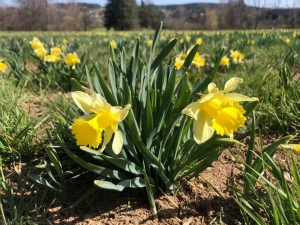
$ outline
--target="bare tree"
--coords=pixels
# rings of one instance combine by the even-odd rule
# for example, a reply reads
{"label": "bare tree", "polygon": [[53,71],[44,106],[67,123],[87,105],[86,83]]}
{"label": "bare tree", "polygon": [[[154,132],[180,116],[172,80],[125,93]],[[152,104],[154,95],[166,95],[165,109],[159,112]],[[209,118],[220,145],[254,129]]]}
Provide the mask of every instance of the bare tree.
{"label": "bare tree", "polygon": [[259,23],[263,18],[264,8],[265,10],[266,4],[266,0],[252,0],[253,5],[255,9],[256,13],[255,29],[257,29]]}
{"label": "bare tree", "polygon": [[46,30],[47,28],[47,16],[45,16],[47,12],[47,7],[48,3],[47,0],[15,0],[15,1],[18,6],[18,18],[22,25],[21,25],[20,29],[25,30]]}

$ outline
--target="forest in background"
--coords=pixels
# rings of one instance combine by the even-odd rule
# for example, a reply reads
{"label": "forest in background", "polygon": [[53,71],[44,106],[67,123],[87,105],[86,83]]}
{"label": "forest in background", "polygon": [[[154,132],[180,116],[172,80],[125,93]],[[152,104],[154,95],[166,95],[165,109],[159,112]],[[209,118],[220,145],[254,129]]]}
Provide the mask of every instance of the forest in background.
{"label": "forest in background", "polygon": [[[6,7],[0,2],[0,30],[38,31],[89,30],[100,28],[119,30],[148,29],[154,29],[160,21],[163,21],[165,29],[182,30],[213,30],[236,29],[288,28],[291,29],[300,27],[300,8],[294,7],[281,8],[277,7],[269,9],[266,5],[266,0],[253,0],[253,5],[251,6],[245,4],[244,0],[220,0],[219,4],[209,3],[198,3],[178,5],[170,5],[158,6],[154,5],[149,1],[142,1],[140,6],[134,0],[108,0],[106,5],[103,7],[97,4],[79,3],[72,1],[66,4],[60,3],[51,4],[51,0],[15,0],[16,7]],[[298,0],[294,0],[294,6],[295,6]]]}

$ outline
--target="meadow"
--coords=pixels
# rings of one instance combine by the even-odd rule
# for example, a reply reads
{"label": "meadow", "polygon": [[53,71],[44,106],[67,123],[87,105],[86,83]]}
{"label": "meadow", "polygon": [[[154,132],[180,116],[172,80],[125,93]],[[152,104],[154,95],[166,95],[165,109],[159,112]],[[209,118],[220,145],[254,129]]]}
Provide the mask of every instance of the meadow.
{"label": "meadow", "polygon": [[[108,32],[104,31],[72,32],[1,32],[0,45],[0,106],[1,110],[0,125],[0,224],[6,224],[139,224],[152,224],[157,221],[161,224],[300,224],[300,211],[299,200],[300,194],[299,155],[300,103],[299,74],[300,62],[300,32],[296,30],[195,31],[164,31],[160,25],[155,31]],[[203,126],[210,135],[202,134],[194,124],[197,120],[193,107],[205,98],[215,98],[218,94],[235,100],[224,100],[219,107],[236,107],[235,111],[244,108],[233,120],[233,126],[219,118],[213,119],[213,123],[220,119],[219,127],[214,126],[214,132]],[[118,210],[109,201],[117,192]],[[224,200],[226,205],[210,206],[217,198]],[[208,211],[201,208],[214,208],[213,217]],[[191,196],[201,195],[201,199],[194,201]],[[239,125],[234,124],[241,117],[245,118]],[[210,192],[215,192],[214,199],[207,197]],[[234,91],[242,95],[231,95],[227,92]],[[209,125],[212,117],[205,108],[211,119],[204,119]],[[91,122],[95,118],[99,120],[97,125]],[[228,206],[236,207],[233,213]],[[226,131],[227,126],[235,132]],[[218,170],[222,179],[216,175]],[[230,166],[224,165],[225,160]]]}

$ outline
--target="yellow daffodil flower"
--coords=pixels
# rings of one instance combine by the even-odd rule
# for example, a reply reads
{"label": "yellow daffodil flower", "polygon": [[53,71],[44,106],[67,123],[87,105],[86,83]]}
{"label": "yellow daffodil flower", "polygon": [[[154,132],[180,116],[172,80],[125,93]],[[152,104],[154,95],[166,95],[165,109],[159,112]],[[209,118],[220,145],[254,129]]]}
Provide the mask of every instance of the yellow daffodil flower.
{"label": "yellow daffodil flower", "polygon": [[231,137],[229,138],[233,138],[233,134],[235,130],[242,126],[246,120],[246,117],[243,115],[245,111],[242,106],[237,103],[244,101],[259,101],[255,96],[251,98],[237,93],[226,93],[236,89],[237,85],[243,82],[243,79],[234,77],[227,81],[225,85],[224,90],[219,90],[213,82],[208,85],[208,94],[201,96],[199,100],[195,102],[191,103],[182,110],[182,113],[188,115],[194,119],[193,126],[194,140],[199,144],[200,144],[211,138],[215,131],[221,136],[226,135]]}
{"label": "yellow daffodil flower", "polygon": [[289,44],[290,43],[290,39],[288,38],[287,38],[283,41],[285,41],[285,43]]}
{"label": "yellow daffodil flower", "polygon": [[61,58],[55,55],[49,55],[45,56],[45,59],[43,59],[47,62],[57,62],[61,60]]}
{"label": "yellow daffodil flower", "polygon": [[147,43],[147,45],[151,47],[153,43],[153,41],[152,40],[148,40]]}
{"label": "yellow daffodil flower", "polygon": [[[115,154],[119,154],[121,150],[123,145],[123,141],[121,133],[118,129],[118,123],[124,120],[128,114],[128,113],[132,105],[128,104],[122,109],[122,108],[118,106],[112,106],[100,95],[91,91],[91,95],[80,91],[76,91],[71,94],[76,105],[86,114],[80,118],[75,120],[72,126],[72,133],[75,137],[77,145],[82,145],[98,148],[101,143],[103,145],[99,151],[102,152],[112,137],[114,132],[114,137],[112,145],[112,149]],[[102,135],[104,136],[104,140],[102,140]]]}
{"label": "yellow daffodil flower", "polygon": [[245,56],[237,50],[235,51],[231,51],[231,58],[232,58],[234,63],[236,64],[238,63],[242,63]]}
{"label": "yellow daffodil flower", "polygon": [[41,48],[37,48],[39,49],[34,50],[35,54],[39,57],[43,57],[46,56],[47,52],[47,50],[43,47]]}
{"label": "yellow daffodil flower", "polygon": [[43,48],[43,43],[41,42],[40,41],[38,38],[34,37],[32,41],[28,42],[30,43],[32,48],[35,50],[42,48]]}
{"label": "yellow daffodil flower", "polygon": [[185,39],[188,43],[191,39],[191,37],[190,36],[186,36]]}
{"label": "yellow daffodil flower", "polygon": [[5,60],[0,58],[0,72],[5,73],[6,69],[7,69],[7,64],[2,61]]}
{"label": "yellow daffodil flower", "polygon": [[62,40],[63,44],[67,44],[69,42],[65,39]]}
{"label": "yellow daffodil flower", "polygon": [[229,58],[227,56],[223,56],[220,62],[221,67],[222,66],[226,66],[229,67]]}
{"label": "yellow daffodil flower", "polygon": [[65,62],[68,66],[72,66],[72,68],[74,71],[76,64],[80,63],[80,60],[75,52],[72,54],[73,53],[68,53],[65,58]]}
{"label": "yellow daffodil flower", "polygon": [[53,47],[55,48],[51,48],[51,55],[59,56],[61,53],[61,49],[58,47]]}
{"label": "yellow daffodil flower", "polygon": [[179,41],[180,44],[183,44],[184,43],[184,39],[182,37]]}
{"label": "yellow daffodil flower", "polygon": [[113,39],[111,42],[110,40],[110,45],[114,48],[118,47],[117,46],[117,44]]}
{"label": "yellow daffodil flower", "polygon": [[198,38],[196,41],[196,44],[202,45],[202,38]]}
{"label": "yellow daffodil flower", "polygon": [[300,144],[281,144],[280,146],[283,148],[287,149],[291,149],[293,151],[297,154],[300,155]]}
{"label": "yellow daffodil flower", "polygon": [[61,47],[62,52],[63,51],[67,48],[63,45]]}

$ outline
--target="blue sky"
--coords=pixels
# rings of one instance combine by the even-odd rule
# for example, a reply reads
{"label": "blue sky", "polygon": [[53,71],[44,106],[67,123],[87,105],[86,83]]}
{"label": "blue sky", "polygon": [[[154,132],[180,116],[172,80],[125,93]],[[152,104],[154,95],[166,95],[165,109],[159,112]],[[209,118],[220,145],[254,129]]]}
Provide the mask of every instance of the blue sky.
{"label": "blue sky", "polygon": [[[178,4],[193,3],[202,3],[206,2],[213,3],[227,2],[227,0],[153,0],[150,2],[152,2],[156,5]],[[272,7],[273,8],[277,6],[278,5],[281,7],[293,7],[293,3],[300,2],[297,0],[266,0],[266,3],[268,7]],[[106,0],[77,0],[77,2],[84,2],[100,4],[102,6],[106,5]],[[260,2],[261,6],[265,0],[245,0],[245,4],[253,5],[255,1],[256,2]],[[14,0],[2,0],[2,2],[6,5],[12,5],[14,2]],[[62,2],[67,3],[65,2],[70,2],[73,0],[49,0],[49,2]],[[295,5],[299,7],[300,7],[299,3]],[[141,0],[137,0],[138,3]]]}

